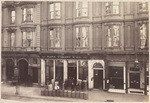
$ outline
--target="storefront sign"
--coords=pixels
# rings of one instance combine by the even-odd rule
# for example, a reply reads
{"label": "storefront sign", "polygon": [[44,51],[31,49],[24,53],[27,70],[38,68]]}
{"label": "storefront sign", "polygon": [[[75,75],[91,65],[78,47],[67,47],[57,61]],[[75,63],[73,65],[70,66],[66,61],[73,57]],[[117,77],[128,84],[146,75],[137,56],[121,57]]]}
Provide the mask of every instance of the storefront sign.
{"label": "storefront sign", "polygon": [[42,56],[43,58],[56,59],[89,59],[89,56],[87,55],[52,55],[50,56]]}

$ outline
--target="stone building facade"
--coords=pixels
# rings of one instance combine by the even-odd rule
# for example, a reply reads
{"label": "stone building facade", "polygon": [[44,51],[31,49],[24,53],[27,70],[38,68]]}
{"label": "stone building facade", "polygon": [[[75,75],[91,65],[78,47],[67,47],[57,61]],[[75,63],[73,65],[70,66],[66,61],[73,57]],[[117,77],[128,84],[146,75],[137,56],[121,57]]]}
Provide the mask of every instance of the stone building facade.
{"label": "stone building facade", "polygon": [[[149,60],[148,56],[149,54],[148,50],[149,46],[148,36],[149,32],[148,30],[149,26],[148,17],[148,2],[55,2],[13,2],[13,4],[9,2],[4,5],[2,9],[3,22],[2,27],[2,60],[3,80],[7,81],[13,76],[13,72],[10,77],[7,75],[9,70],[13,71],[12,66],[18,68],[24,74],[25,70],[27,74],[21,77],[25,78],[29,73],[35,82],[42,86],[45,85],[53,80],[65,82],[66,80],[70,79],[77,82],[80,81],[86,81],[88,89],[102,89],[110,92],[133,93],[140,93],[147,94],[148,90],[149,72]],[[11,23],[11,21],[15,17],[15,23]],[[20,65],[25,65],[27,69],[24,68]],[[11,11],[15,10],[15,16]],[[11,9],[9,5],[12,5]],[[28,35],[30,36],[23,36]]]}

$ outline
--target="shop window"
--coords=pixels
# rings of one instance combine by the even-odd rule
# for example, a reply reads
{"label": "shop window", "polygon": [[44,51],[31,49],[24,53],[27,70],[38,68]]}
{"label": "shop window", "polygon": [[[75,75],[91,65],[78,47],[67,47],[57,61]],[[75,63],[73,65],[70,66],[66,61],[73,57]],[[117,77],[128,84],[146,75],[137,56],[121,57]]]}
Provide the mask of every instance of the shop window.
{"label": "shop window", "polygon": [[50,29],[49,38],[49,47],[61,47],[61,33],[60,28],[53,28],[55,29]]}
{"label": "shop window", "polygon": [[130,73],[130,88],[139,89],[140,89],[140,73]]}
{"label": "shop window", "polygon": [[88,32],[89,28],[87,27],[76,27],[75,31],[76,29],[76,47],[88,47]]}
{"label": "shop window", "polygon": [[15,19],[16,15],[15,10],[12,10],[11,13],[11,24],[14,24],[15,23]]}
{"label": "shop window", "polygon": [[139,10],[140,12],[144,12],[148,9],[147,8],[146,2],[143,2],[139,3]]}
{"label": "shop window", "polygon": [[146,47],[147,37],[147,32],[146,31],[147,29],[145,24],[142,24],[140,27],[140,48],[143,49]]}
{"label": "shop window", "polygon": [[53,64],[53,60],[47,60],[46,65],[46,76],[45,74],[46,78],[46,83],[51,83],[51,81],[53,78],[53,67],[54,69]]}
{"label": "shop window", "polygon": [[34,32],[30,31],[31,32],[27,31],[29,32],[23,32],[22,45],[24,47],[32,47],[33,45],[33,36]]}
{"label": "shop window", "polygon": [[10,33],[10,45],[11,47],[15,47],[15,33]]}
{"label": "shop window", "polygon": [[76,2],[76,15],[77,17],[81,17],[88,16],[88,2]]}
{"label": "shop window", "polygon": [[123,67],[114,67],[110,66],[109,69],[109,88],[112,89],[123,89],[123,83],[124,85],[123,80]]}
{"label": "shop window", "polygon": [[33,21],[33,8],[23,8],[23,22],[26,22]]}
{"label": "shop window", "polygon": [[88,61],[79,61],[79,79],[83,80],[87,80],[88,72]]}
{"label": "shop window", "polygon": [[[106,40],[107,44],[107,47],[119,47],[120,40],[119,39],[119,34],[120,36],[119,31],[119,26],[118,25],[114,25],[114,27],[113,25],[111,29],[110,25],[107,30]],[[113,32],[113,33],[110,32],[114,31]],[[113,30],[112,31],[112,29],[113,29]]]}
{"label": "shop window", "polygon": [[50,4],[50,19],[59,19],[61,16],[61,3],[54,3]]}

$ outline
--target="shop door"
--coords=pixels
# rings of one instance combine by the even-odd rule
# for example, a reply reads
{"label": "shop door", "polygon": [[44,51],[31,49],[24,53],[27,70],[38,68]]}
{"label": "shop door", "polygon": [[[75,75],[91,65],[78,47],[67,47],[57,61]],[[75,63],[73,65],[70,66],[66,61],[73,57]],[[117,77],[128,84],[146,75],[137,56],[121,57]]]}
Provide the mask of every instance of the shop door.
{"label": "shop door", "polygon": [[139,89],[140,89],[140,73],[130,73],[130,88]]}
{"label": "shop door", "polygon": [[103,70],[94,70],[94,88],[99,89],[103,89]]}
{"label": "shop door", "polygon": [[35,83],[38,83],[38,68],[32,68],[33,72],[33,74],[32,79],[34,80],[32,80],[34,84]]}
{"label": "shop door", "polygon": [[56,81],[63,81],[63,67],[56,67],[55,75]]}
{"label": "shop door", "polygon": [[68,67],[68,80],[75,82],[77,81],[77,68],[75,67]]}

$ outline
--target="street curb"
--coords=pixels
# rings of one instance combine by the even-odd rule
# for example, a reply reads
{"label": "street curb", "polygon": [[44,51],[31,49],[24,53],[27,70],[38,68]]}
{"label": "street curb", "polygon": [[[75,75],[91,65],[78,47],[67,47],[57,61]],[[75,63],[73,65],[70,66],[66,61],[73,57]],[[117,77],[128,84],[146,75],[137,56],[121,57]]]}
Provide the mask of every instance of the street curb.
{"label": "street curb", "polygon": [[[78,99],[68,98],[54,97],[44,96],[46,97],[37,96],[33,97],[35,96],[28,97],[30,96],[15,95],[2,94],[2,96],[7,96],[20,97],[27,98],[38,99],[42,99],[56,101],[60,101],[64,102],[62,101],[69,102],[73,102],[82,101],[86,101],[84,100]],[[1,99],[3,99],[2,97]],[[4,97],[4,99],[5,99],[5,98]]]}

